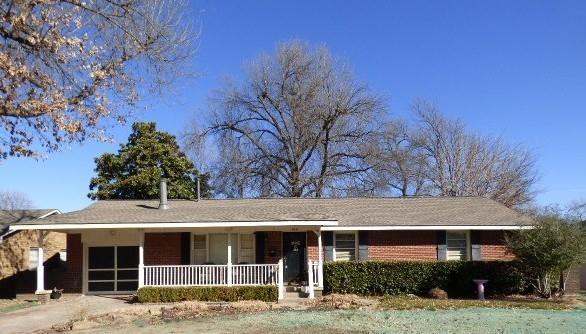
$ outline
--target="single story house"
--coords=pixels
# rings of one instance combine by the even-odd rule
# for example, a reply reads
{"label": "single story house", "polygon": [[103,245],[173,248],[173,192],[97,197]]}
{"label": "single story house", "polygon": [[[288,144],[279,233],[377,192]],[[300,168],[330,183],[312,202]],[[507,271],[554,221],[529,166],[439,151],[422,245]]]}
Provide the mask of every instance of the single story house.
{"label": "single story house", "polygon": [[[283,298],[286,284],[305,286],[311,298],[315,289],[323,288],[323,261],[406,260],[421,261],[440,260],[499,260],[512,259],[504,244],[505,231],[531,227],[532,220],[490,199],[478,197],[352,198],[320,199],[312,198],[177,200],[167,201],[163,191],[160,200],[101,200],[82,210],[13,225],[12,230],[58,231],[67,233],[67,269],[73,282],[62,282],[66,291],[87,294],[129,294],[144,286],[206,286],[275,285],[279,287],[279,297]],[[39,275],[37,290],[45,290],[43,276]]]}
{"label": "single story house", "polygon": [[66,256],[66,235],[62,233],[51,232],[45,236],[43,246],[45,251],[42,257],[39,257],[38,249],[39,247],[38,234],[34,231],[9,230],[10,225],[44,219],[50,216],[60,214],[60,210],[52,209],[31,209],[27,210],[0,210],[0,298],[13,298],[19,293],[34,292],[36,276],[35,271],[40,258],[50,272],[58,269],[64,263]]}

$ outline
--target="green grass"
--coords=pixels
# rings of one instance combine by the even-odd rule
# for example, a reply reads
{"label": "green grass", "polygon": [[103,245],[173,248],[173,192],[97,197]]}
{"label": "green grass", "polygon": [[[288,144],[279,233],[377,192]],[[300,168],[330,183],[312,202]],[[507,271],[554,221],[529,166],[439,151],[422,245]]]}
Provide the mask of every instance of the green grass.
{"label": "green grass", "polygon": [[391,310],[414,310],[418,309],[429,310],[448,310],[468,308],[493,308],[516,309],[555,310],[563,310],[576,308],[576,304],[565,301],[539,300],[471,300],[449,299],[444,300],[423,298],[397,297],[386,297],[381,300],[379,307],[382,309]]}

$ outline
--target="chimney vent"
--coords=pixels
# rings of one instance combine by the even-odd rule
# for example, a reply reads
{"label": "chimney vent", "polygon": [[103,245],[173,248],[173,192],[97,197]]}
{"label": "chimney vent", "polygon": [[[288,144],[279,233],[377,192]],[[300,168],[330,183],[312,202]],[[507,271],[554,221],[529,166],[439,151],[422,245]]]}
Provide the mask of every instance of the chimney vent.
{"label": "chimney vent", "polygon": [[160,183],[160,201],[158,209],[164,210],[168,209],[167,192],[167,179],[165,178],[161,178]]}

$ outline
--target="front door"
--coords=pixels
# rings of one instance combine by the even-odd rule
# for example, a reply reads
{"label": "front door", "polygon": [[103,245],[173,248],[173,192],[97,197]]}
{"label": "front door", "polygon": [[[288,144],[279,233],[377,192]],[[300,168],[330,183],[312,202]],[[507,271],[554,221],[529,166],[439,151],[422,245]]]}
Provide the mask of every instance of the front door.
{"label": "front door", "polygon": [[284,280],[288,282],[300,282],[304,280],[305,263],[306,253],[306,232],[283,232],[283,241],[284,271]]}

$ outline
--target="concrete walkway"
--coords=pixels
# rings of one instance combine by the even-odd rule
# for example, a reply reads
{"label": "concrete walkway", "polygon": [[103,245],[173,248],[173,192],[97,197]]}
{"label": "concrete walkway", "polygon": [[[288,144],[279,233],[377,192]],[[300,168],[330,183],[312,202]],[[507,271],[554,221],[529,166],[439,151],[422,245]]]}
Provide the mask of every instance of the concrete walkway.
{"label": "concrete walkway", "polygon": [[65,323],[73,319],[77,319],[83,316],[105,313],[133,307],[134,306],[123,300],[108,297],[92,296],[67,296],[62,300],[52,301],[46,304],[35,306],[7,313],[0,314],[0,333],[5,334],[22,333],[26,333],[38,330],[51,328],[51,326]]}

